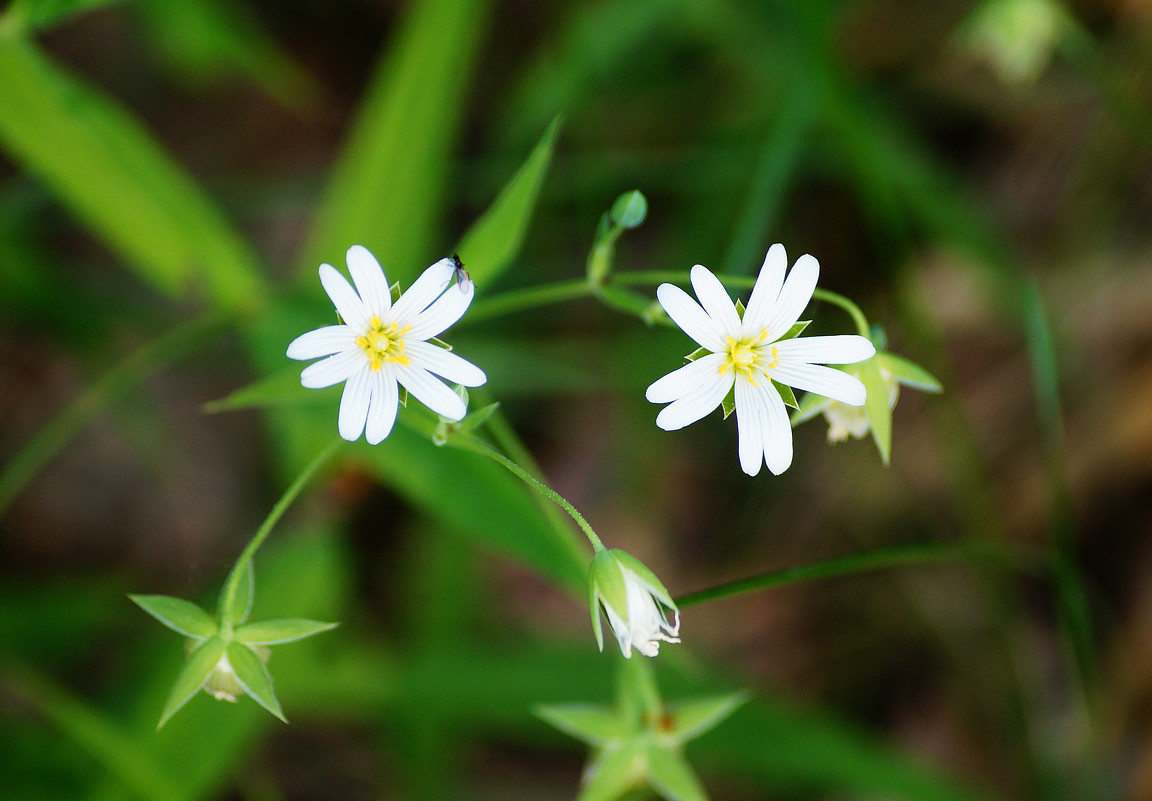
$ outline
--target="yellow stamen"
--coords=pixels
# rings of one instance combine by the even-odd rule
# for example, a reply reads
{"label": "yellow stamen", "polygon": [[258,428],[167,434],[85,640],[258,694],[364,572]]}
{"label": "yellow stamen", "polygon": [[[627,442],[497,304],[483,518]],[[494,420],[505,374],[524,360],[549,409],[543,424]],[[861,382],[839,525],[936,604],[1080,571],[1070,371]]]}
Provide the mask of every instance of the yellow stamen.
{"label": "yellow stamen", "polygon": [[384,362],[389,362],[404,365],[410,364],[410,358],[404,354],[405,343],[402,337],[411,327],[407,326],[401,329],[393,322],[385,326],[379,317],[374,315],[370,318],[367,333],[356,338],[356,345],[363,350],[369,361],[370,369],[379,372]]}

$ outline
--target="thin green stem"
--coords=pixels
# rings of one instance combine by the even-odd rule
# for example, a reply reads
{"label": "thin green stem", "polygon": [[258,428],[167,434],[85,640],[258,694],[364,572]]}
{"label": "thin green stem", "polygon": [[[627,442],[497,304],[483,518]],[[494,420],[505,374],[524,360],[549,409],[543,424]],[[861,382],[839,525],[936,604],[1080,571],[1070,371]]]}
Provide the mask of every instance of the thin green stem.
{"label": "thin green stem", "polygon": [[678,606],[683,607],[769,588],[819,579],[907,565],[963,561],[983,563],[1003,568],[1035,572],[1045,571],[1050,564],[1042,552],[1031,549],[1011,548],[980,543],[926,543],[883,548],[803,566],[784,569],[730,582],[682,596],[675,600]]}
{"label": "thin green stem", "polygon": [[0,517],[30,480],[108,403],[125,393],[155,371],[175,361],[223,330],[230,319],[226,313],[211,312],[178,325],[163,335],[140,347],[103,375],[38,432],[0,471]]}
{"label": "thin green stem", "polygon": [[594,294],[595,289],[585,278],[567,281],[510,291],[486,300],[477,301],[471,308],[466,318],[467,322],[471,323],[524,310],[566,301],[587,297]]}
{"label": "thin green stem", "polygon": [[305,467],[274,505],[269,513],[238,558],[228,578],[221,606],[222,615],[232,609],[240,579],[245,567],[249,563],[284,513],[319,469],[333,454],[343,440],[336,439],[327,446]]}
{"label": "thin green stem", "polygon": [[859,334],[867,339],[870,334],[870,327],[866,318],[857,305],[846,297],[837,293],[817,288],[813,293],[813,298],[834,304],[845,310],[853,319]]}
{"label": "thin green stem", "polygon": [[574,506],[561,495],[536,478],[525,469],[486,443],[471,436],[450,439],[449,444],[487,456],[503,466],[531,487],[560,507],[577,523],[597,553],[606,548],[592,527]]}

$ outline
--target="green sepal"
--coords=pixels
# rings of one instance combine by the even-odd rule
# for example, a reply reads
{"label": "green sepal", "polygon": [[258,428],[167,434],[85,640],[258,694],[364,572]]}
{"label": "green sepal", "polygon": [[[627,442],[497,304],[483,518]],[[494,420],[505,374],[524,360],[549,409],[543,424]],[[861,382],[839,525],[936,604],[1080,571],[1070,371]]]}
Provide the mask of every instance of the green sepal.
{"label": "green sepal", "polygon": [[790,422],[791,426],[794,427],[821,414],[831,401],[830,399],[815,393],[807,392],[800,401],[799,406],[795,412],[791,415]]}
{"label": "green sepal", "polygon": [[735,410],[734,384],[732,389],[730,389],[722,401],[723,417],[726,420]]}
{"label": "green sepal", "polygon": [[213,636],[205,640],[194,648],[188,656],[170,691],[156,729],[161,728],[206,682],[226,650],[226,643],[218,637]]}
{"label": "green sepal", "polygon": [[725,695],[674,702],[669,711],[673,720],[674,736],[677,743],[684,743],[709,731],[724,720],[749,699],[749,693],[744,690]]}
{"label": "green sepal", "polygon": [[206,639],[216,634],[218,630],[217,622],[206,612],[198,606],[183,599],[161,595],[128,595],[130,599],[142,609],[167,627],[183,635],[197,639]]}
{"label": "green sepal", "polygon": [[636,786],[640,772],[637,768],[644,758],[643,752],[635,743],[629,743],[622,746],[602,751],[596,755],[585,771],[585,781],[577,797],[577,801],[614,801]]}
{"label": "green sepal", "polygon": [[907,359],[888,352],[879,352],[875,358],[879,361],[880,367],[899,383],[922,391],[933,392],[942,392],[942,384],[925,369]]}
{"label": "green sepal", "polygon": [[612,710],[604,707],[585,704],[572,704],[568,705],[546,705],[536,706],[534,713],[555,728],[581,741],[593,746],[602,747],[612,742],[617,742],[627,737],[630,733],[630,727]]}
{"label": "green sepal", "polygon": [[452,351],[453,350],[452,346],[448,343],[436,337],[429,337],[426,341],[433,344],[438,346],[448,351]]}
{"label": "green sepal", "polygon": [[614,202],[610,210],[611,222],[622,228],[633,229],[642,224],[646,217],[648,209],[648,203],[645,196],[637,189],[621,194]]}
{"label": "green sepal", "polygon": [[238,642],[232,642],[227,645],[227,654],[234,673],[246,693],[277,718],[286,723],[287,721],[282,712],[280,705],[273,692],[272,679],[260,658],[248,645]]}
{"label": "green sepal", "polygon": [[798,337],[806,328],[810,325],[811,321],[797,321],[779,338],[775,341],[782,341]]}
{"label": "green sepal", "polygon": [[269,645],[296,641],[331,629],[339,625],[338,623],[323,622],[304,619],[293,618],[289,619],[275,619],[247,624],[236,629],[233,636],[234,641],[242,643]]}
{"label": "green sepal", "polygon": [[887,347],[887,335],[885,329],[879,324],[872,324],[869,328],[868,337],[878,352],[883,352]]}
{"label": "green sepal", "polygon": [[[254,597],[254,576],[250,559],[245,559],[243,564],[236,564],[223,586],[218,602],[218,615],[222,625],[229,624],[233,626],[238,626],[244,622],[250,613]],[[230,608],[225,608],[227,591],[232,581],[236,581],[236,587]]]}
{"label": "green sepal", "polygon": [[588,584],[588,593],[589,609],[594,635],[599,651],[603,653],[603,634],[600,607],[600,599],[594,580],[590,573]]}
{"label": "green sepal", "polygon": [[867,396],[864,406],[865,415],[868,419],[874,441],[885,465],[889,464],[891,444],[892,412],[889,403],[889,391],[877,360],[873,358],[856,365],[856,373],[866,388]]}
{"label": "green sepal", "polygon": [[647,749],[648,773],[648,781],[656,792],[668,801],[708,801],[708,797],[695,772],[680,753],[667,747],[655,745]]}
{"label": "green sepal", "polygon": [[409,395],[407,388],[402,385],[398,385],[398,403],[402,407],[406,409]]}
{"label": "green sepal", "polygon": [[684,357],[686,361],[694,361],[714,352],[702,346]]}
{"label": "green sepal", "polygon": [[746,309],[741,299],[737,299],[734,304],[739,317],[742,320],[744,316]]}
{"label": "green sepal", "polygon": [[389,289],[392,302],[393,303],[397,302],[403,293],[398,280],[391,285]]}
{"label": "green sepal", "polygon": [[793,389],[789,386],[773,380],[772,384],[779,394],[786,406],[797,410],[800,408],[794,393]]}
{"label": "green sepal", "polygon": [[615,552],[602,550],[595,555],[589,568],[589,585],[591,614],[599,648],[603,651],[603,641],[599,623],[599,603],[612,607],[620,617],[626,619],[627,613],[627,594],[623,574]]}
{"label": "green sepal", "polygon": [[623,568],[630,570],[634,573],[646,584],[653,595],[667,607],[673,610],[678,609],[669,593],[654,573],[641,562],[630,554],[620,549],[614,549],[609,552],[615,557]]}

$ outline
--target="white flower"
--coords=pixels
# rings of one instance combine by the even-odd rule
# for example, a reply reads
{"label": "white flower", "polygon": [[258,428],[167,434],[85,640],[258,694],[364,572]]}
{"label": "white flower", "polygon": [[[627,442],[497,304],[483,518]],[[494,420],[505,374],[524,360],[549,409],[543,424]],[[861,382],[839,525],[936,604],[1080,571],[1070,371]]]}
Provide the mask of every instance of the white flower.
{"label": "white flower", "polygon": [[394,425],[399,401],[398,384],[436,413],[451,420],[463,419],[467,406],[460,396],[435,376],[470,388],[486,383],[485,373],[471,363],[428,341],[456,322],[468,307],[475,293],[470,281],[458,291],[447,291],[456,276],[456,263],[450,257],[432,264],[393,304],[389,286],[379,263],[367,249],[356,244],[347,251],[347,262],[356,290],[332,265],[322,264],[319,269],[320,280],[344,324],[322,327],[299,336],[288,347],[287,356],[298,361],[327,357],[306,367],[301,374],[301,384],[307,388],[323,388],[346,381],[339,409],[338,430],[343,439],[355,442],[363,432],[371,445],[386,438]]}
{"label": "white flower", "polygon": [[[589,580],[589,601],[594,631],[598,646],[603,650],[603,638],[599,610],[602,607],[624,656],[629,659],[633,648],[645,656],[654,657],[658,655],[660,642],[679,643],[679,613],[670,595],[654,574],[628,553],[618,550],[601,550],[592,561]],[[669,623],[665,609],[672,611],[673,622]]]}
{"label": "white flower", "polygon": [[661,284],[656,295],[669,317],[708,353],[656,381],[647,389],[646,398],[653,403],[668,403],[655,420],[660,428],[670,431],[685,427],[713,411],[733,390],[738,429],[740,464],[745,473],[755,476],[764,463],[777,476],[789,467],[793,454],[791,429],[784,401],[772,381],[811,392],[854,406],[864,405],[867,391],[858,379],[842,371],[822,365],[854,363],[874,356],[875,348],[867,338],[855,335],[784,338],[810,301],[818,279],[819,263],[810,255],[801,256],[785,278],[787,259],[784,247],[776,243],[768,252],[742,318],[720,281],[702,265],[693,266],[690,279],[700,303],[673,284]]}

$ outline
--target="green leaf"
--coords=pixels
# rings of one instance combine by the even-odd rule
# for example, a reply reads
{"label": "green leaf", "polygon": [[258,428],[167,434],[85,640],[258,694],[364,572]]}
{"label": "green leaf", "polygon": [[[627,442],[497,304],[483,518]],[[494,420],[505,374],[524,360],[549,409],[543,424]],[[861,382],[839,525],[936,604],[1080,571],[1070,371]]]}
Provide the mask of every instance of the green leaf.
{"label": "green leaf", "polygon": [[610,211],[610,217],[612,222],[625,229],[633,229],[642,224],[646,217],[648,209],[648,204],[645,196],[639,190],[632,190],[619,196],[613,204]]}
{"label": "green leaf", "polygon": [[184,295],[192,284],[203,284],[211,296],[221,305],[246,307],[258,301],[263,289],[255,255],[210,201],[128,113],[101,93],[69,76],[41,54],[33,43],[0,31],[0,143],[16,161],[38,177],[63,202],[128,262],[148,283],[171,295]]}
{"label": "green leaf", "polygon": [[625,569],[632,571],[639,579],[648,585],[653,594],[669,608],[675,609],[676,607],[670,595],[660,580],[647,566],[630,554],[622,550],[614,549],[611,552]]}
{"label": "green leaf", "polygon": [[459,424],[458,431],[462,433],[467,433],[479,427],[496,411],[499,406],[499,402],[494,402],[480,408],[468,414]]}
{"label": "green leaf", "polygon": [[287,721],[283,714],[279,703],[274,694],[272,680],[264,664],[257,655],[249,646],[239,642],[232,642],[227,645],[228,659],[238,680],[244,688],[246,693],[277,718],[286,723]]}
{"label": "green leaf", "polygon": [[198,606],[186,600],[174,597],[159,595],[128,595],[131,600],[167,627],[186,636],[201,639],[212,637],[219,630],[216,621],[206,612]]}
{"label": "green leaf", "polygon": [[120,0],[14,0],[0,19],[0,28],[6,22],[18,28],[30,31],[37,31],[65,21],[70,17],[93,8],[111,4]]}
{"label": "green leaf", "polygon": [[941,392],[943,388],[940,382],[925,369],[907,359],[885,351],[879,352],[875,358],[879,361],[880,367],[901,384],[923,391],[932,392]]}
{"label": "green leaf", "polygon": [[880,369],[879,363],[874,357],[859,364],[854,369],[867,390],[867,398],[864,406],[864,410],[870,424],[873,437],[884,464],[889,464],[891,445],[892,414],[889,402],[889,391]]}
{"label": "green leaf", "polygon": [[673,703],[670,710],[674,722],[675,738],[678,743],[684,743],[712,729],[730,715],[736,709],[748,701],[749,695],[745,690],[724,695],[708,698],[686,700]]}
{"label": "green leaf", "polygon": [[225,653],[226,645],[220,637],[212,637],[199,644],[189,655],[171,688],[156,729],[161,728],[205,683]]}
{"label": "green leaf", "polygon": [[205,403],[202,409],[209,414],[255,408],[271,408],[281,406],[327,404],[341,391],[338,387],[330,391],[305,389],[300,383],[301,366],[292,366],[286,370],[263,377],[231,393],[223,398]]}
{"label": "green leaf", "polygon": [[489,281],[497,275],[514,259],[520,248],[553,152],[559,126],[558,117],[550,125],[528,158],[485,213],[469,230],[458,245],[457,252],[473,281]]}
{"label": "green leaf", "polygon": [[301,269],[313,277],[320,262],[340,264],[349,245],[361,243],[376,255],[390,280],[409,280],[430,261],[442,200],[444,182],[452,163],[450,155],[462,112],[468,105],[464,97],[490,6],[485,0],[419,0],[407,5],[407,15],[379,64],[316,215],[316,224],[302,253]]}
{"label": "green leaf", "polygon": [[[221,590],[218,602],[218,614],[222,623],[228,623],[237,627],[246,620],[250,612],[254,598],[254,574],[250,559],[245,559],[243,564],[237,564],[233,569]],[[235,589],[233,593],[230,606],[227,605],[229,588],[235,582]]]}
{"label": "green leaf", "polygon": [[726,420],[735,410],[734,387],[732,388],[722,400],[723,418]]}
{"label": "green leaf", "polygon": [[598,706],[582,704],[570,705],[545,705],[536,707],[535,713],[555,728],[573,737],[593,746],[602,746],[625,739],[630,732],[630,728],[613,710]]}
{"label": "green leaf", "polygon": [[244,625],[235,630],[234,640],[241,643],[270,645],[298,640],[329,630],[339,625],[338,623],[322,622],[298,618],[287,618],[285,619],[273,619]]}
{"label": "green leaf", "polygon": [[785,405],[793,409],[799,409],[799,405],[796,399],[793,389],[789,386],[773,380],[772,385],[778,392]]}
{"label": "green leaf", "polygon": [[647,757],[649,766],[648,779],[654,789],[668,801],[707,801],[707,795],[691,767],[681,754],[666,747],[654,746],[647,750]]}
{"label": "green leaf", "polygon": [[614,801],[636,785],[640,774],[638,768],[642,767],[643,754],[633,743],[625,746],[600,752],[592,761],[585,773],[586,779],[577,797],[577,801]]}

